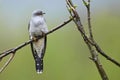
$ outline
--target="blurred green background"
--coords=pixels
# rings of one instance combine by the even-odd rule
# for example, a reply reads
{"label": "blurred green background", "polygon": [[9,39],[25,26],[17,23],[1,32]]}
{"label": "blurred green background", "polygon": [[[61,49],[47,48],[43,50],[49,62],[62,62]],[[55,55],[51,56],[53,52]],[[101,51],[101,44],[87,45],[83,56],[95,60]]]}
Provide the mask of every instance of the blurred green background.
{"label": "blurred green background", "polygon": [[[96,68],[94,63],[89,59],[90,53],[87,47],[78,31],[73,22],[71,22],[61,29],[49,35],[48,36],[48,42],[47,47],[46,54],[44,58],[44,70],[43,74],[39,75],[37,74],[35,70],[35,66],[31,51],[29,45],[23,48],[17,52],[14,58],[10,64],[8,66],[0,75],[0,80],[101,80],[101,78]],[[49,29],[49,30],[56,26],[65,20],[69,18],[69,14],[66,8],[66,5],[65,0],[0,0],[0,52],[1,52],[10,48],[12,48],[28,40],[28,23],[30,19],[32,11],[36,9],[40,9],[44,11],[46,13],[45,16]],[[120,9],[119,11],[120,4],[120,0],[92,0],[91,5],[91,13],[93,30],[94,36],[96,40],[101,47],[106,53],[120,62]],[[100,55],[99,55],[101,62],[107,73],[110,80],[120,80],[120,68],[110,62]],[[85,28],[87,28],[86,9],[83,4],[81,0],[73,0],[76,5],[78,6],[77,9],[80,14],[82,22]],[[4,59],[1,63],[0,61],[0,67],[1,67],[5,60]]]}

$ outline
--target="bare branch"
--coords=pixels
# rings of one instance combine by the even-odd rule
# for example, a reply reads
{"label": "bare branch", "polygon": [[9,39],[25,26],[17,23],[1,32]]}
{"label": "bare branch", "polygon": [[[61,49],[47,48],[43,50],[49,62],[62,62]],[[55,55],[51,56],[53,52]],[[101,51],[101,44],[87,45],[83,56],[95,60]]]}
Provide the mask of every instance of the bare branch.
{"label": "bare branch", "polygon": [[90,11],[90,0],[88,0],[88,4],[86,5],[87,11],[88,22],[88,26],[90,37],[90,38],[93,42],[93,36],[92,32],[91,19],[90,14],[91,16]]}
{"label": "bare branch", "polygon": [[101,64],[99,59],[98,56],[97,52],[96,51],[92,45],[88,43],[89,44],[87,44],[89,49],[91,53],[91,56],[93,57],[89,58],[93,61],[94,61],[95,64],[102,79],[105,80],[109,80],[105,71],[102,66],[102,64]]}
{"label": "bare branch", "polygon": [[[7,66],[13,58],[16,52],[17,51],[22,48],[26,46],[35,40],[29,40],[25,42],[16,47],[5,51],[0,54],[0,60],[1,60],[5,57],[10,54],[12,54],[12,55],[2,68],[0,70],[1,73]],[[43,37],[48,35],[48,34],[52,33],[57,30],[61,28],[70,22],[75,18],[73,17],[65,21],[56,27],[52,29],[43,36],[38,38],[39,39],[43,38]]]}
{"label": "bare branch", "polygon": [[94,44],[96,45],[94,45],[97,51],[108,60],[110,61],[119,67],[120,67],[120,63],[115,60],[109,56],[101,49],[97,43]]}
{"label": "bare branch", "polygon": [[[120,67],[120,63],[119,63],[113,59],[104,52],[103,51],[96,42],[93,37],[92,28],[91,23],[90,10],[90,0],[88,0],[88,1],[87,5],[85,5],[87,9],[88,23],[88,27],[90,36],[89,40],[90,38],[91,40],[94,44],[90,44],[94,46],[99,53],[107,59],[111,61],[113,63]],[[83,1],[84,1],[85,0],[83,0]]]}
{"label": "bare branch", "polygon": [[75,9],[73,4],[71,0],[66,0],[68,10],[71,16],[75,16],[75,18],[73,20],[75,23],[77,27],[83,38],[89,49],[91,53],[92,58],[91,58],[94,62],[95,63],[98,70],[100,74],[102,79],[104,80],[108,80],[108,78],[101,64],[99,58],[98,60],[98,56],[97,52],[98,52],[104,57],[113,63],[120,67],[120,63],[113,59],[104,52],[103,51],[96,42],[93,37],[92,30],[91,22],[90,11],[90,0],[87,1],[89,2],[87,2],[84,0],[82,0],[87,9],[88,24],[89,36],[88,38],[85,32],[84,28],[81,22],[80,17],[77,12],[76,9]]}
{"label": "bare branch", "polygon": [[6,62],[0,70],[0,73],[3,71],[12,60],[14,57],[14,53],[12,53],[8,60],[7,62],[6,60]]}

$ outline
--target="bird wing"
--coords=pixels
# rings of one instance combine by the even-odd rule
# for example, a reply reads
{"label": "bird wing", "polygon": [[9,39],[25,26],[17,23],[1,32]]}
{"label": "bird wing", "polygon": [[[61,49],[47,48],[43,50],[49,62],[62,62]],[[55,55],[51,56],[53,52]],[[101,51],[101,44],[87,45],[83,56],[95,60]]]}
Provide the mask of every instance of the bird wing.
{"label": "bird wing", "polygon": [[[37,54],[33,46],[33,42],[30,43],[32,53],[35,60],[35,57],[37,57]],[[30,28],[30,21],[28,24],[28,31]],[[31,39],[31,35],[29,35],[29,39]]]}
{"label": "bird wing", "polygon": [[34,58],[35,60],[37,56],[38,57],[37,53],[33,46],[33,42],[30,43],[32,53]]}
{"label": "bird wing", "polygon": [[44,46],[42,50],[41,58],[43,59],[43,58],[45,54],[47,41],[47,36],[45,36],[44,39]]}

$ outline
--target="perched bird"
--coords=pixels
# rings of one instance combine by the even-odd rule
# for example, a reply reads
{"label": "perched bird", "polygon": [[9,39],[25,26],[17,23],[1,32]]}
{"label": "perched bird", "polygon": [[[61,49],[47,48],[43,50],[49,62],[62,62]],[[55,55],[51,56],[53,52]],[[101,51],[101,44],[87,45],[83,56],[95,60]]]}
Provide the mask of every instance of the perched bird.
{"label": "perched bird", "polygon": [[40,10],[36,10],[34,11],[33,11],[31,19],[28,26],[29,33],[30,39],[34,39],[35,41],[31,43],[31,48],[33,56],[35,61],[36,69],[37,73],[40,74],[43,72],[43,60],[45,53],[46,48],[47,36],[44,37],[38,40],[35,40],[39,37],[44,36],[44,34],[48,32],[48,30],[46,22],[43,16],[45,13],[44,13]]}

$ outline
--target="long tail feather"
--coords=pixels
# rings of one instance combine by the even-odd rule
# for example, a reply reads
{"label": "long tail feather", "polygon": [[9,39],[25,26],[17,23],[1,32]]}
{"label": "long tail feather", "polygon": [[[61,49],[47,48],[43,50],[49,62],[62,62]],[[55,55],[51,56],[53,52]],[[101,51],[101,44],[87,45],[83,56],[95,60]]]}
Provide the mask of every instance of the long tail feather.
{"label": "long tail feather", "polygon": [[38,58],[38,59],[35,60],[36,66],[36,70],[38,74],[41,74],[43,71],[43,59]]}

